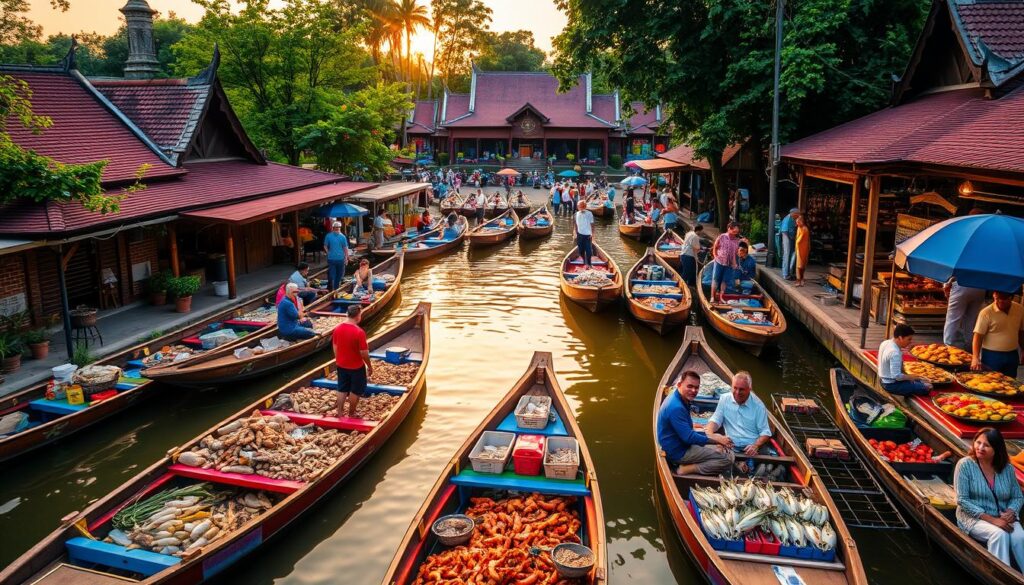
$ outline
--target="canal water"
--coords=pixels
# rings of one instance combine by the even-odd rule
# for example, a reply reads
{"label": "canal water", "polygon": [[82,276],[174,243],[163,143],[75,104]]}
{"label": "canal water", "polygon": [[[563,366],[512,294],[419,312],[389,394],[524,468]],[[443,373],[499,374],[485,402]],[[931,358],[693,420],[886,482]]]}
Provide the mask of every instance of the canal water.
{"label": "canal water", "polygon": [[[559,380],[571,403],[596,463],[606,516],[611,584],[702,583],[665,513],[653,466],[652,407],[656,385],[681,342],[681,330],[662,337],[632,319],[623,305],[594,315],[559,296],[558,266],[572,239],[570,219],[559,218],[554,236],[542,241],[508,243],[491,249],[462,249],[448,256],[406,266],[401,297],[367,328],[371,334],[392,324],[423,300],[432,302],[431,347],[425,394],[390,442],[350,480],[265,547],[216,580],[221,583],[271,584],[378,584],[414,514],[452,454],[524,370],[534,350],[552,351]],[[165,387],[160,394],[116,418],[4,467],[0,487],[0,567],[12,561],[55,527],[61,517],[108,493],[166,452],[288,380],[330,358],[322,353],[296,367],[254,382],[197,392]],[[812,393],[828,404],[827,372],[836,362],[802,327],[792,322],[778,349],[757,359],[706,330],[710,343],[732,369],[752,372],[755,391],[769,404],[772,391]],[[859,530],[854,532],[870,581],[877,584],[966,583],[973,581],[916,529],[895,531]],[[594,239],[626,270],[640,257],[643,245],[620,238],[613,219],[598,219]],[[540,201],[540,191],[529,190],[531,197]]]}

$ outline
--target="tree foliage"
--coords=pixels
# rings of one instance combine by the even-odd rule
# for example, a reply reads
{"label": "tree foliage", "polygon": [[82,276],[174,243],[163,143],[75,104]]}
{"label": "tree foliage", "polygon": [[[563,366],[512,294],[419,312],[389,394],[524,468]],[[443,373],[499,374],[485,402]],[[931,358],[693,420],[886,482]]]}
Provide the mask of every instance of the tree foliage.
{"label": "tree foliage", "polygon": [[248,132],[274,156],[293,164],[299,164],[301,151],[299,134],[294,130],[330,116],[331,98],[338,93],[361,86],[376,76],[365,50],[359,44],[361,31],[339,26],[342,19],[335,4],[327,0],[289,0],[281,9],[271,9],[268,0],[246,0],[239,11],[233,12],[229,0],[195,0],[204,7],[205,13],[193,32],[173,46],[176,75],[192,75],[208,63],[215,43],[219,43],[223,58],[218,74]]}
{"label": "tree foliage", "polygon": [[[572,83],[578,73],[599,68],[613,86],[623,89],[624,101],[639,100],[651,106],[660,101],[679,134],[709,161],[715,179],[720,220],[725,217],[726,196],[722,186],[720,158],[726,145],[749,138],[765,148],[770,135],[775,4],[756,0],[712,0],[708,2],[647,2],[640,0],[558,0],[558,7],[568,14],[568,25],[555,40],[555,72],[563,83]],[[803,0],[788,5],[781,70],[781,128],[783,142],[828,127],[883,106],[888,95],[888,74],[902,69],[929,4],[922,0]]]}
{"label": "tree foliage", "polygon": [[441,87],[447,87],[455,91],[467,91],[471,63],[478,56],[488,34],[492,13],[491,9],[480,0],[433,0],[432,8],[433,31],[435,39],[435,62],[438,79]]}
{"label": "tree foliage", "polygon": [[539,71],[543,69],[546,56],[545,52],[535,46],[532,32],[525,30],[518,30],[487,35],[483,38],[484,44],[477,62],[480,68],[487,71]]}
{"label": "tree foliage", "polygon": [[391,171],[390,163],[394,154],[388,146],[395,138],[393,130],[413,104],[400,83],[378,85],[340,96],[325,118],[299,129],[302,147],[313,151],[321,168],[329,171],[372,179],[383,178]]}

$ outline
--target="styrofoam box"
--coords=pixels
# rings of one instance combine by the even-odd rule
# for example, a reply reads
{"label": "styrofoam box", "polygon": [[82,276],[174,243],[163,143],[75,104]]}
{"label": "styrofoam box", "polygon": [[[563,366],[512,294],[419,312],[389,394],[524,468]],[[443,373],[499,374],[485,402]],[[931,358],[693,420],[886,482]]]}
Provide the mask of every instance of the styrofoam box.
{"label": "styrofoam box", "polygon": [[[493,473],[498,474],[502,473],[512,453],[512,446],[516,437],[515,433],[502,432],[496,431],[484,431],[469,455],[473,470],[479,473]],[[497,447],[504,446],[508,447],[505,457],[501,460],[487,459],[477,459],[486,446],[493,446]]]}

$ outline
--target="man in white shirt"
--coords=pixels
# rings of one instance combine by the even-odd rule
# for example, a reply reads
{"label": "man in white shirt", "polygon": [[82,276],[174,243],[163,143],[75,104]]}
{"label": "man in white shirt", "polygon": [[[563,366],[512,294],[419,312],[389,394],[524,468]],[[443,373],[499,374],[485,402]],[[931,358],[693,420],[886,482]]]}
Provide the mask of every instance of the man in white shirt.
{"label": "man in white shirt", "polygon": [[592,241],[592,227],[594,223],[594,216],[586,207],[585,201],[581,200],[577,204],[577,211],[574,216],[574,233],[579,254],[583,261],[586,268],[588,269],[592,268],[591,259],[593,254]]}
{"label": "man in white shirt", "polygon": [[903,373],[903,350],[909,347],[913,342],[914,329],[906,324],[897,324],[894,328],[892,339],[885,340],[880,344],[878,354],[878,372],[882,388],[893,394],[904,396],[909,395],[927,395],[933,386],[921,377]]}
{"label": "man in white shirt", "polygon": [[681,251],[680,262],[680,273],[686,283],[691,287],[696,287],[697,267],[697,258],[699,254],[701,246],[700,236],[703,232],[703,226],[698,223],[684,237]]}
{"label": "man in white shirt", "polygon": [[475,214],[477,225],[479,225],[483,223],[485,219],[485,212],[487,200],[486,196],[481,189],[478,189],[475,200],[476,205]]}
{"label": "man in white shirt", "polygon": [[[752,377],[748,372],[742,371],[734,375],[732,382],[732,393],[721,395],[715,410],[705,427],[705,433],[711,436],[721,429],[732,441],[734,450],[737,454],[752,458],[759,454],[766,455],[774,453],[768,444],[772,437],[772,432],[768,423],[767,409],[762,401],[752,393]],[[736,464],[741,474],[753,473],[752,462],[739,457]],[[767,473],[767,468],[761,467],[760,473]]]}
{"label": "man in white shirt", "polygon": [[669,193],[668,189],[664,189],[661,193],[659,197],[659,201],[663,209],[668,206],[669,197]]}

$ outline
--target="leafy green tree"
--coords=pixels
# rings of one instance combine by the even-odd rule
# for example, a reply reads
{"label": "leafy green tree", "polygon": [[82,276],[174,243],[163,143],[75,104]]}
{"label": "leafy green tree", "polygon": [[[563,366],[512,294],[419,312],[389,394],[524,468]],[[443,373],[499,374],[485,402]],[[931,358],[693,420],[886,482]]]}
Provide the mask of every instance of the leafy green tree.
{"label": "leafy green tree", "polygon": [[[192,30],[193,26],[172,12],[165,18],[156,18],[153,23],[153,38],[159,64],[159,70],[158,77],[166,78],[174,75],[174,64],[175,58],[171,47]],[[108,37],[102,38],[100,42],[103,57],[101,65],[94,70],[88,70],[82,68],[83,73],[90,75],[118,77],[122,76],[124,67],[128,57],[128,43],[126,26],[122,25],[116,33]]]}
{"label": "leafy green tree", "polygon": [[232,3],[227,0],[195,0],[205,8],[204,15],[191,33],[185,35],[172,49],[176,59],[174,70],[177,75],[192,75],[208,63],[215,43],[219,43],[222,54],[222,62],[218,73],[245,128],[259,144],[268,146],[272,156],[297,165],[301,159],[300,135],[294,130],[329,116],[332,99],[341,92],[359,87],[376,77],[376,72],[360,43],[361,30],[339,26],[343,21],[336,5],[328,0],[289,0],[281,9],[271,9],[268,0],[246,0],[239,11],[231,11]]}
{"label": "leafy green tree", "polygon": [[489,71],[542,71],[546,56],[545,52],[535,46],[532,32],[525,30],[519,30],[488,35],[484,38],[485,44],[482,49],[477,63],[482,70]]}
{"label": "leafy green tree", "polygon": [[[563,83],[570,83],[583,71],[599,68],[613,86],[623,89],[625,101],[640,100],[651,106],[660,101],[666,105],[668,118],[682,138],[694,146],[697,154],[708,160],[716,190],[719,223],[727,218],[727,201],[720,159],[726,145],[749,139],[766,149],[770,132],[775,6],[758,0],[712,0],[706,3],[676,2],[557,0],[558,7],[568,14],[568,25],[555,40],[555,71]],[[887,75],[903,67],[929,4],[921,0],[894,0],[882,3],[871,0],[803,0],[789,5],[782,58],[781,87],[782,135],[789,140],[882,107],[889,93]]]}
{"label": "leafy green tree", "polygon": [[301,136],[301,146],[314,152],[320,168],[334,172],[367,178],[384,178],[390,171],[390,162],[394,155],[388,145],[396,139],[395,131],[406,112],[414,105],[400,82],[379,85],[343,95],[338,101],[333,103],[327,117],[299,129],[297,133]]}
{"label": "leafy green tree", "polygon": [[432,16],[435,52],[429,78],[434,81],[435,68],[441,88],[448,87],[455,91],[466,91],[468,87],[468,79],[472,60],[478,55],[488,31],[492,14],[492,10],[480,0],[432,0]]}

